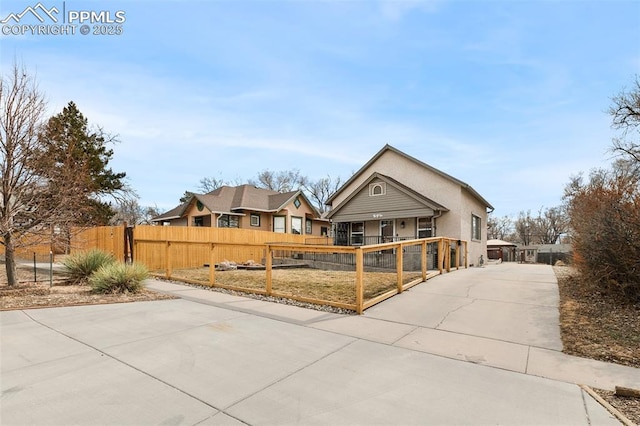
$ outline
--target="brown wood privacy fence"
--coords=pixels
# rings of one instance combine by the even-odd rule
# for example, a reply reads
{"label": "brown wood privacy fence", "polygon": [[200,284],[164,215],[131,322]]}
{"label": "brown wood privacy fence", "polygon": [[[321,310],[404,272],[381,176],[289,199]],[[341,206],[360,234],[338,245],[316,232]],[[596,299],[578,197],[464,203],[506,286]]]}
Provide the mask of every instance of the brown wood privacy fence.
{"label": "brown wood privacy fence", "polygon": [[[16,257],[26,259],[31,259],[35,256],[39,259],[49,258],[50,254],[54,256],[54,261],[58,256],[79,251],[83,251],[95,248],[111,253],[119,260],[124,261],[125,257],[124,247],[126,230],[125,226],[104,226],[102,227],[82,228],[76,227],[63,231],[48,228],[24,236],[16,242]],[[0,254],[4,254],[5,250],[4,245],[0,244]]]}
{"label": "brown wood privacy fence", "polygon": [[[207,245],[213,242],[229,244],[218,250],[219,260],[230,260],[240,263],[250,260],[261,262],[265,254],[264,244],[270,242],[296,243],[303,244],[307,242],[305,236],[292,234],[279,234],[271,232],[228,228],[186,227],[136,226],[134,229],[121,225],[84,228],[73,228],[64,234],[46,228],[39,234],[35,234],[25,237],[19,242],[16,253],[19,258],[31,259],[35,255],[48,257],[51,252],[54,256],[93,249],[98,249],[113,254],[119,261],[134,260],[144,264],[151,270],[163,268],[166,262],[166,243],[172,244],[171,255],[171,263],[180,268],[201,266],[210,260]],[[332,244],[329,238],[313,237],[320,243],[324,240],[324,244]],[[0,243],[0,254],[4,254],[4,246]]]}
{"label": "brown wood privacy fence", "polygon": [[[151,226],[137,226],[134,231],[134,260],[144,264],[150,270],[165,270],[169,264],[171,268],[186,268],[201,267],[206,264],[215,264],[226,260],[238,263],[244,263],[252,260],[257,263],[262,263],[266,255],[266,243],[276,243],[305,244],[305,235],[275,233],[263,231],[230,228]],[[215,255],[212,259],[211,244],[215,244]]]}

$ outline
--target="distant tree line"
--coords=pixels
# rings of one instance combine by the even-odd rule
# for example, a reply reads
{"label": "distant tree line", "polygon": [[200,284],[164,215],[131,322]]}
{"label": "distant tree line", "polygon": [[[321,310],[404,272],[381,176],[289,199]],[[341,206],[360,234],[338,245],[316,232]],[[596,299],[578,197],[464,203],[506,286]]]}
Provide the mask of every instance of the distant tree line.
{"label": "distant tree line", "polygon": [[564,208],[560,207],[540,208],[536,216],[532,216],[531,211],[521,211],[517,218],[513,219],[507,216],[499,217],[489,216],[488,223],[488,238],[504,240],[509,242],[526,245],[537,244],[555,244],[563,242],[562,237],[567,235],[569,219]]}

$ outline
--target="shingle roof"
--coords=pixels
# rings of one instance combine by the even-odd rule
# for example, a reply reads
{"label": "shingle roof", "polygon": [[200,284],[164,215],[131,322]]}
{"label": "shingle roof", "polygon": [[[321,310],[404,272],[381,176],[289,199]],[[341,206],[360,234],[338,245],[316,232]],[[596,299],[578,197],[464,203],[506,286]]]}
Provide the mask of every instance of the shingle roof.
{"label": "shingle roof", "polygon": [[201,202],[207,209],[213,213],[236,214],[243,210],[247,210],[269,212],[276,212],[280,210],[294,198],[298,196],[304,198],[310,206],[312,206],[300,190],[284,193],[280,193],[276,191],[258,188],[252,185],[245,184],[238,186],[223,186],[206,194],[193,194],[193,197],[187,202],[153,219],[155,221],[180,218],[190,203],[195,199]]}
{"label": "shingle roof", "polygon": [[152,219],[153,222],[158,221],[174,219],[180,218],[188,205],[188,203],[184,203]]}

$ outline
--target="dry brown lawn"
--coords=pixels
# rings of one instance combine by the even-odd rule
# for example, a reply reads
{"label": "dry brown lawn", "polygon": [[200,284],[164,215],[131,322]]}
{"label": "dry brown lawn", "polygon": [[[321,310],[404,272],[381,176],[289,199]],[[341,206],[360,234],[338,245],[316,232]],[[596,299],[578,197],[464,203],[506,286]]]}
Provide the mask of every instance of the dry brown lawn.
{"label": "dry brown lawn", "polygon": [[[344,304],[355,304],[355,281],[356,275],[354,271],[327,271],[304,268],[297,269],[273,269],[272,274],[272,288],[275,293]],[[230,271],[216,271],[215,276],[216,284],[254,291],[264,291],[266,287],[266,272],[262,270],[232,270]],[[371,299],[396,288],[397,273],[393,272],[364,272],[364,300]],[[208,284],[209,276],[208,268],[175,269],[172,273],[173,278],[200,282],[204,285]],[[421,272],[404,272],[403,277],[403,283],[407,283],[421,277]]]}

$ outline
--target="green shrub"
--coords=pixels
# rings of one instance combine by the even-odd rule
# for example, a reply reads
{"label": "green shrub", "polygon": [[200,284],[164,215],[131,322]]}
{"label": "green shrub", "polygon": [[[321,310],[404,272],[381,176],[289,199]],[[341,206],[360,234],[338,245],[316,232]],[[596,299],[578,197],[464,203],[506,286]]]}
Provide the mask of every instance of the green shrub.
{"label": "green shrub", "polygon": [[100,250],[95,249],[89,251],[76,253],[66,258],[63,262],[67,274],[73,283],[86,283],[90,276],[101,267],[105,265],[115,263],[116,261],[115,257],[111,254]]}
{"label": "green shrub", "polygon": [[94,292],[106,294],[109,293],[136,293],[143,289],[142,281],[148,277],[148,271],[143,265],[137,264],[112,263],[103,266],[90,276],[89,280],[89,284]]}

